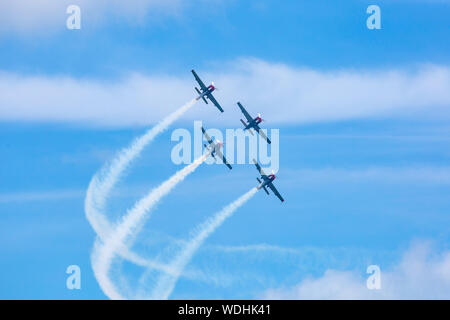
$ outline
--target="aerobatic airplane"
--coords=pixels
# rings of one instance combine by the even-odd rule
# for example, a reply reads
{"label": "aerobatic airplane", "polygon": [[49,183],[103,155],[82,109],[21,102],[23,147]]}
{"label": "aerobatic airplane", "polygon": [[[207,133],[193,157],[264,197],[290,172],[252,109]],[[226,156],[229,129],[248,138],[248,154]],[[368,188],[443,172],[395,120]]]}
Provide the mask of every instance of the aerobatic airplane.
{"label": "aerobatic airplane", "polygon": [[255,159],[252,160],[255,164],[257,169],[261,175],[262,182],[258,177],[257,180],[260,184],[257,187],[258,190],[262,188],[269,196],[269,193],[266,187],[269,187],[276,196],[283,202],[284,202],[284,200],[273,184],[274,179],[275,181],[275,176],[273,172],[269,175],[265,174],[261,167]]}
{"label": "aerobatic airplane", "polygon": [[200,91],[196,86],[195,89],[199,95],[196,99],[196,100],[203,99],[203,100],[207,105],[208,103],[206,99],[207,97],[221,112],[225,112],[224,111],[220,105],[214,97],[213,98],[212,92],[217,89],[214,85],[213,81],[207,88],[205,85],[199,77],[193,69],[192,72],[194,76],[200,87]]}
{"label": "aerobatic airplane", "polygon": [[214,142],[211,138],[206,132],[204,128],[202,126],[201,130],[202,129],[203,134],[208,142],[208,147],[205,143],[204,145],[205,147],[210,153],[213,158],[216,159],[216,155],[217,156],[222,159],[223,163],[230,169],[232,169],[231,165],[228,163],[226,159],[222,153],[220,149],[223,147],[223,143],[221,141],[217,140],[217,142]]}
{"label": "aerobatic airplane", "polygon": [[237,104],[248,121],[246,122],[242,119],[240,120],[244,126],[244,131],[247,130],[253,135],[253,132],[250,130],[253,129],[261,135],[267,142],[267,143],[271,144],[270,140],[261,129],[259,125],[263,120],[261,117],[260,112],[256,118],[252,118],[250,115],[242,105],[239,101]]}

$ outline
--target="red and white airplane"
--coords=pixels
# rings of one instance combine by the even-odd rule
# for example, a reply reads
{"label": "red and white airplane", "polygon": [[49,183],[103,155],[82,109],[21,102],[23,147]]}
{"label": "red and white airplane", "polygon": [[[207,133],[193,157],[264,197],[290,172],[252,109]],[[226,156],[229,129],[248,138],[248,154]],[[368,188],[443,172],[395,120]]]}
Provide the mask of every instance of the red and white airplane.
{"label": "red and white airplane", "polygon": [[263,139],[264,138],[267,142],[267,143],[271,144],[270,140],[261,129],[259,125],[263,120],[260,113],[259,112],[257,118],[252,118],[250,115],[242,105],[239,101],[237,104],[241,111],[243,113],[247,120],[247,122],[241,119],[240,121],[244,126],[244,131],[247,130],[253,135],[253,132],[250,130],[252,129],[259,133]]}
{"label": "red and white airplane", "polygon": [[211,156],[215,159],[217,159],[216,156],[217,156],[222,159],[223,163],[230,169],[232,169],[231,165],[227,162],[227,160],[223,154],[222,155],[221,148],[223,147],[223,143],[217,139],[215,143],[211,137],[207,134],[205,128],[201,127],[203,134],[208,142],[208,145],[204,144],[205,148],[210,152]]}
{"label": "red and white airplane", "polygon": [[196,100],[203,99],[203,100],[207,105],[208,103],[206,99],[206,98],[210,100],[221,112],[225,112],[224,111],[220,105],[214,97],[213,98],[212,92],[217,89],[214,85],[213,81],[207,88],[194,70],[192,70],[192,72],[194,76],[200,87],[200,91],[196,86],[195,89],[199,95],[196,99]]}

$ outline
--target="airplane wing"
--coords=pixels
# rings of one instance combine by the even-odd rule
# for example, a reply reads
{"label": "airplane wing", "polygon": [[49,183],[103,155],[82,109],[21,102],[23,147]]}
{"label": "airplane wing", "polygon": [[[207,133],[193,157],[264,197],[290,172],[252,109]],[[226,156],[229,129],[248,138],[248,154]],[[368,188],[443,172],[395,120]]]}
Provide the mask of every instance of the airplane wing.
{"label": "airplane wing", "polygon": [[254,162],[257,169],[261,175],[262,176],[267,176],[261,167],[255,159],[253,159],[253,163]]}
{"label": "airplane wing", "polygon": [[284,202],[284,199],[283,198],[275,187],[271,182],[269,185],[268,183],[268,186],[277,197],[283,202]]}
{"label": "airplane wing", "polygon": [[246,118],[248,122],[252,121],[253,119],[250,115],[242,105],[239,101],[238,103],[237,103],[242,112]]}
{"label": "airplane wing", "polygon": [[208,95],[207,93],[207,97],[221,112],[225,112],[224,111],[220,105],[217,101],[210,92]]}
{"label": "airplane wing", "polygon": [[265,139],[268,144],[271,144],[271,141],[270,140],[261,128],[256,124],[253,128],[256,132],[257,131],[261,136],[261,137]]}
{"label": "airplane wing", "polygon": [[223,163],[231,170],[232,168],[230,164],[229,164],[224,156],[220,150],[217,150],[216,153],[216,155],[220,157],[221,158],[222,158]]}
{"label": "airplane wing", "polygon": [[200,87],[201,87],[202,91],[205,91],[206,90],[206,86],[205,85],[194,70],[191,70],[191,71],[193,74],[197,82],[198,82]]}
{"label": "airplane wing", "polygon": [[211,144],[213,143],[213,142],[210,136],[208,135],[203,127],[201,127],[203,134],[210,145]]}

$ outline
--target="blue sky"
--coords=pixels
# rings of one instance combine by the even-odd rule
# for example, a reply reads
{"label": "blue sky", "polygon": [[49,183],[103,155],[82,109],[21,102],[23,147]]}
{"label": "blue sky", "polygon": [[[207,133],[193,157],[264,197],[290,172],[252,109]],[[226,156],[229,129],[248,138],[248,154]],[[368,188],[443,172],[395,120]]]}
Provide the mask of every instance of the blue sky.
{"label": "blue sky", "polygon": [[[108,219],[116,219],[145,194],[183,167],[170,162],[172,130],[183,127],[192,132],[193,120],[203,120],[206,126],[223,129],[239,127],[239,114],[234,103],[239,99],[254,113],[260,111],[267,120],[264,127],[280,129],[280,167],[275,184],[286,200],[282,206],[275,197],[259,192],[205,241],[185,270],[206,275],[200,278],[181,276],[169,298],[378,298],[450,298],[449,208],[450,166],[450,88],[449,1],[380,1],[382,30],[366,29],[366,8],[373,2],[355,1],[331,4],[325,1],[286,1],[281,7],[277,1],[176,1],[163,5],[158,1],[130,1],[107,7],[103,2],[71,1],[81,6],[82,30],[66,30],[65,1],[35,8],[22,1],[7,1],[0,6],[0,18],[5,21],[0,29],[0,217],[0,298],[23,299],[107,299],[92,271],[91,254],[96,235],[84,214],[85,192],[93,175],[123,148],[166,115],[194,97],[194,81],[189,72],[194,67],[207,82],[214,79],[219,89],[216,96],[224,105],[225,115],[199,103],[148,146],[116,187],[108,204]],[[236,165],[231,172],[219,165],[202,165],[163,200],[142,228],[133,249],[144,257],[170,259],[170,248],[189,236],[190,230],[255,185],[256,170],[250,165]],[[115,265],[110,276],[131,295],[150,289],[161,274],[123,262]],[[366,269],[371,263],[381,266],[383,288],[376,292],[365,289]],[[72,264],[81,266],[82,290],[67,290],[65,269]]]}

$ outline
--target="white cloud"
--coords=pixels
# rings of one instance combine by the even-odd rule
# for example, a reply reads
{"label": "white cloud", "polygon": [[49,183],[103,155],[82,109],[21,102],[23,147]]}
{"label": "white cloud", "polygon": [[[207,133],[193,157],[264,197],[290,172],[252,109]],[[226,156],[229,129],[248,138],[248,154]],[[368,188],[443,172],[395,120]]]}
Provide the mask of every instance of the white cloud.
{"label": "white cloud", "polygon": [[[147,124],[155,122],[181,105],[182,99],[173,98],[173,92],[187,91],[179,79],[171,78],[144,77],[139,75],[131,75],[126,79],[115,83],[89,80],[79,80],[68,77],[48,77],[20,76],[3,73],[0,77],[0,119],[10,121],[18,120],[33,121],[68,122],[74,122],[90,124],[117,125]],[[166,108],[171,105],[171,110]],[[186,93],[186,97],[192,98]]]}
{"label": "white cloud", "polygon": [[439,252],[433,249],[429,243],[417,243],[406,252],[399,263],[388,270],[384,270],[381,265],[381,290],[369,290],[366,286],[366,278],[359,273],[351,271],[327,270],[322,277],[316,278],[308,277],[294,287],[268,290],[263,294],[263,298],[270,299],[450,299],[450,250]]}
{"label": "white cloud", "polygon": [[347,169],[335,167],[312,169],[284,170],[283,174],[289,177],[296,177],[292,181],[295,185],[300,180],[309,185],[339,183],[368,183],[377,182],[384,185],[397,184],[406,184],[410,185],[414,184],[427,185],[450,185],[450,167],[415,166],[417,167],[409,166],[411,167],[380,167],[358,168]]}
{"label": "white cloud", "polygon": [[82,22],[86,21],[90,26],[105,22],[107,17],[123,19],[132,23],[140,22],[152,11],[171,13],[177,13],[182,5],[182,0],[78,0],[2,0],[0,3],[0,32],[12,32],[22,34],[34,34],[39,33],[48,34],[52,34],[58,31],[65,30],[66,26],[65,22],[68,16],[66,10],[69,5],[78,5],[81,9]]}
{"label": "white cloud", "polygon": [[240,70],[234,74],[226,76],[222,85],[233,92],[238,92],[244,102],[248,101],[254,108],[263,107],[270,121],[308,122],[315,121],[334,120],[383,115],[395,113],[408,113],[415,109],[450,105],[450,68],[446,66],[424,66],[413,71],[405,70],[344,70],[324,72],[301,68],[294,68],[281,64],[271,64],[257,60],[243,60],[240,65]]}
{"label": "white cloud", "polygon": [[[409,70],[364,70],[317,71],[303,68],[296,68],[281,64],[274,64],[254,59],[242,60],[221,67],[226,72],[218,73],[198,72],[206,83],[214,79],[220,90],[215,95],[226,111],[220,116],[213,106],[200,103],[184,119],[206,119],[215,123],[239,125],[238,117],[242,117],[235,103],[240,100],[252,114],[259,112],[271,123],[302,123],[386,116],[409,117],[415,113],[437,118],[449,115],[450,97],[450,66],[424,66]],[[132,74],[120,80],[110,82],[63,77],[27,76],[8,73],[0,74],[0,120],[11,121],[15,120],[88,123],[103,125],[146,125],[154,123],[193,97],[194,80],[187,69],[185,74],[179,77]]]}
{"label": "white cloud", "polygon": [[5,193],[0,193],[0,203],[6,203],[19,202],[19,203],[31,201],[44,201],[61,200],[82,198],[84,195],[84,190],[54,190],[52,191],[35,191],[27,192]]}
{"label": "white cloud", "polygon": [[[65,22],[67,18],[66,9],[69,5],[76,5],[80,6],[83,20],[82,26],[86,24],[90,26],[105,24],[109,21],[123,20],[127,23],[134,24],[138,24],[148,19],[149,14],[155,13],[152,18],[165,14],[176,16],[180,14],[186,6],[191,6],[195,9],[200,6],[204,5],[212,7],[225,3],[227,1],[214,0],[108,0],[2,0],[0,3],[0,33],[29,34],[52,34],[65,30]],[[427,2],[448,4],[449,0],[416,0],[420,2]],[[412,0],[406,0],[408,3]]]}

